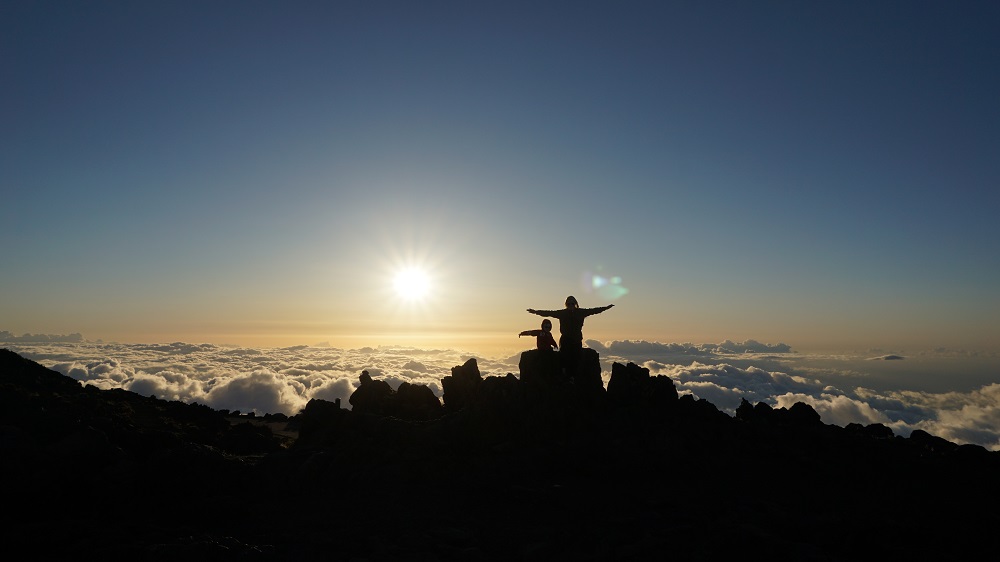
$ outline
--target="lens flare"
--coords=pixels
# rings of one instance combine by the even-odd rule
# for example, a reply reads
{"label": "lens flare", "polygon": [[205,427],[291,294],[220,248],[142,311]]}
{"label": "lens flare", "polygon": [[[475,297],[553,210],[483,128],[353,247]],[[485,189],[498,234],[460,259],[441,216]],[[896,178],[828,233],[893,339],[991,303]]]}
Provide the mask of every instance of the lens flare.
{"label": "lens flare", "polygon": [[595,293],[607,300],[615,300],[626,295],[629,291],[626,287],[622,285],[622,278],[619,276],[606,277],[602,275],[594,273],[588,271],[583,274],[581,282],[583,290],[589,293]]}

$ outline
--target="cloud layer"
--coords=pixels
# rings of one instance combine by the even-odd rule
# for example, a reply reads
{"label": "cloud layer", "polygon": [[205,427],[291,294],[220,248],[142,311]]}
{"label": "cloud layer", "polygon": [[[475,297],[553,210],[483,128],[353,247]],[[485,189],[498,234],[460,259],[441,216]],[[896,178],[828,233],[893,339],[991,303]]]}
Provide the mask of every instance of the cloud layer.
{"label": "cloud layer", "polygon": [[[883,423],[904,437],[917,428],[958,443],[973,443],[1000,451],[1000,384],[991,382],[967,390],[938,392],[920,389],[887,388],[884,380],[892,374],[875,368],[902,370],[918,366],[912,361],[871,361],[871,354],[852,357],[808,356],[794,353],[784,344],[765,344],[751,340],[740,343],[727,341],[717,344],[667,343],[638,341],[586,342],[600,353],[606,381],[613,362],[634,362],[673,379],[679,391],[705,399],[732,415],[742,399],[786,408],[801,400],[816,409],[824,422],[837,425]],[[189,343],[141,344],[65,343],[54,339],[18,340],[4,344],[13,351],[84,383],[105,389],[120,388],[165,399],[204,404],[217,409],[294,415],[311,399],[340,400],[345,408],[363,369],[396,387],[403,382],[427,385],[440,398],[442,378],[473,355],[453,350],[429,350],[399,347],[350,349],[304,346],[270,349],[241,348]],[[517,373],[518,354],[505,358],[476,357],[484,376]],[[956,381],[964,355],[938,350],[934,354],[954,362]]]}
{"label": "cloud layer", "polygon": [[[360,373],[364,370],[396,387],[403,382],[426,385],[440,397],[440,381],[454,366],[462,364],[472,356],[454,351],[388,347],[347,350],[328,347],[299,346],[273,349],[238,348],[178,342],[163,344],[107,344],[85,343],[69,345],[46,340],[42,343],[28,343],[22,340],[7,348],[74,379],[103,389],[120,388],[163,399],[205,404],[216,409],[238,410],[242,412],[296,414],[312,398],[331,400],[341,399],[344,406],[349,408],[347,400],[357,386]],[[505,374],[517,368],[503,362],[477,358],[484,375]]]}
{"label": "cloud layer", "polygon": [[26,333],[18,337],[9,331],[0,331],[0,343],[32,343],[55,342],[61,342],[80,343],[85,341],[81,333],[76,333],[65,335],[36,334]]}
{"label": "cloud layer", "polygon": [[[650,342],[587,342],[602,352],[602,363],[631,361],[649,368],[651,373],[671,376],[682,395],[688,393],[707,400],[732,416],[742,397],[752,403],[765,402],[775,407],[789,407],[799,401],[812,405],[825,423],[837,425],[883,423],[898,435],[907,436],[916,428],[958,443],[972,443],[1000,451],[1000,384],[992,383],[967,391],[934,392],[918,390],[875,390],[869,386],[884,386],[888,371],[864,368],[873,362],[869,356],[803,356],[793,353],[783,344],[769,345],[750,340],[742,343],[703,344],[699,345]],[[948,361],[951,367],[947,374],[957,383],[962,377],[962,370],[970,354],[938,348],[918,354]],[[877,357],[877,364],[888,359],[893,369],[916,374],[921,365],[912,365],[908,371],[902,356],[891,354]],[[1000,363],[994,358],[990,367],[994,376]]]}

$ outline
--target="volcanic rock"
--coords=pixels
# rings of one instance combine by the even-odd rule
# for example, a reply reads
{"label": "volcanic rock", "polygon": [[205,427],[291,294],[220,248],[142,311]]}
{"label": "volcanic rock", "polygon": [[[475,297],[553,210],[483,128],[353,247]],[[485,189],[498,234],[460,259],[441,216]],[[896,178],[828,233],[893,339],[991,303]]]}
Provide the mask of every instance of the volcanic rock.
{"label": "volcanic rock", "polygon": [[978,446],[958,445],[919,430],[902,439],[881,425],[839,427],[822,423],[813,408],[800,402],[787,409],[742,401],[734,418],[690,394],[678,397],[673,383],[634,365],[613,364],[608,390],[560,372],[559,363],[527,353],[520,358],[526,372],[483,378],[474,359],[455,368],[444,383],[445,403],[438,417],[426,391],[412,385],[385,392],[386,382],[364,377],[352,411],[316,398],[288,422],[300,435],[290,446],[261,426],[267,416],[230,423],[226,416],[205,406],[147,398],[125,391],[97,391],[3,349],[0,358],[0,477],[9,486],[0,522],[0,545],[39,559],[162,560],[291,560],[337,558],[362,560],[535,560],[544,559],[613,560],[772,558],[779,560],[915,560],[976,559],[1000,523],[994,506],[1000,497],[998,454]]}

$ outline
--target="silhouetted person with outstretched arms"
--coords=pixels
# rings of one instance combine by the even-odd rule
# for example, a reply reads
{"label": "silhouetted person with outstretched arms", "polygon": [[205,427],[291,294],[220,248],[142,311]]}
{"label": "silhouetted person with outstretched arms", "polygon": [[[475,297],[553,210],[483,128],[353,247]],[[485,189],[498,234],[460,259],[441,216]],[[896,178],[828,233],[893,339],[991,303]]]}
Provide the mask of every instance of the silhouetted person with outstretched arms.
{"label": "silhouetted person with outstretched arms", "polygon": [[536,336],[536,347],[540,350],[550,351],[557,346],[551,332],[552,328],[552,324],[550,320],[544,319],[541,324],[541,329],[531,330],[526,330],[519,333],[519,337],[524,336]]}
{"label": "silhouetted person with outstretched arms", "polygon": [[604,307],[590,308],[580,308],[576,298],[568,295],[565,302],[565,308],[560,310],[546,310],[526,309],[530,313],[547,317],[554,317],[560,320],[560,335],[559,346],[561,355],[567,360],[563,362],[570,376],[575,375],[575,369],[578,357],[582,351],[582,328],[586,317],[603,312],[613,307],[613,303]]}

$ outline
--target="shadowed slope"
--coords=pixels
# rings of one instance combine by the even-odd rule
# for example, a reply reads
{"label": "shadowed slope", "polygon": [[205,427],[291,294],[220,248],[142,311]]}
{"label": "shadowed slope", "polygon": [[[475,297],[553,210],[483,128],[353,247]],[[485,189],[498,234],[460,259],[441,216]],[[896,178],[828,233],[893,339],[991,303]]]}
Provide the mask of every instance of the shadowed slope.
{"label": "shadowed slope", "polygon": [[732,418],[705,401],[677,395],[672,382],[635,365],[614,364],[608,390],[566,379],[547,355],[524,354],[520,376],[481,376],[474,361],[454,368],[439,411],[419,389],[370,393],[364,411],[346,411],[334,403],[314,400],[290,422],[300,438],[287,450],[264,430],[245,424],[230,426],[223,414],[204,407],[88,388],[7,351],[0,351],[0,431],[4,482],[14,491],[2,522],[4,544],[58,557],[84,553],[103,559],[291,560],[306,557],[388,559],[630,559],[758,557],[781,560],[854,560],[966,558],[987,543],[1000,518],[990,508],[998,497],[998,456],[980,447],[956,445],[918,431],[905,440],[877,425],[842,428],[823,424],[811,407],[800,403],[787,410],[744,403]]}

